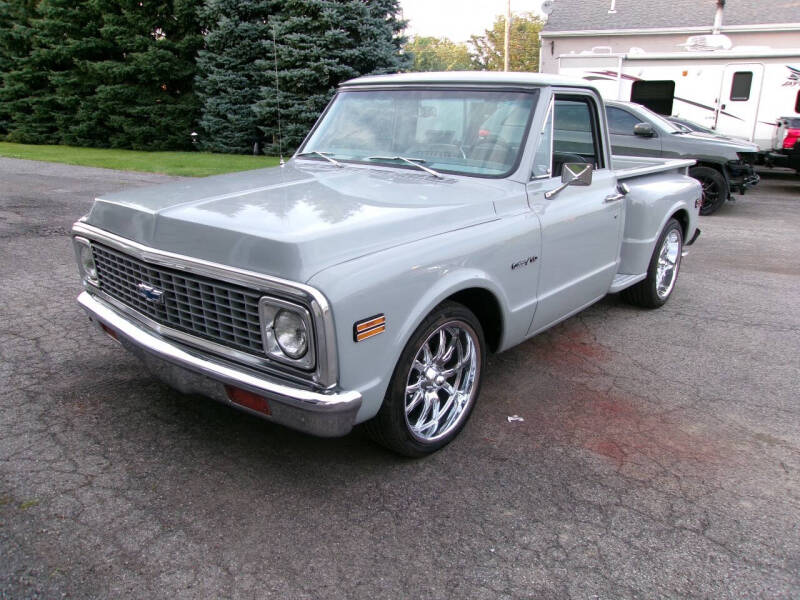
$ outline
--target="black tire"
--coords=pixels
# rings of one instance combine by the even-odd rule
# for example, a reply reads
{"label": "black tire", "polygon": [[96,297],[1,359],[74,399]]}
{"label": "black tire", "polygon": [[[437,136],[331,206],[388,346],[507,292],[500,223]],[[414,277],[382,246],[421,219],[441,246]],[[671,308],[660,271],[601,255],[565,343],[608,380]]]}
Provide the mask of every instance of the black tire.
{"label": "black tire", "polygon": [[689,175],[699,181],[703,188],[703,192],[700,210],[700,215],[706,216],[714,213],[723,205],[730,195],[730,191],[728,183],[724,175],[712,167],[699,166],[689,169]]}
{"label": "black tire", "polygon": [[[683,234],[681,226],[677,220],[670,218],[659,237],[649,264],[646,278],[640,282],[622,291],[621,296],[628,303],[646,308],[659,308],[665,304],[673,292],[679,272],[683,247]],[[673,274],[669,289],[664,293],[659,291],[659,261],[665,246],[665,242],[672,231],[677,232],[677,239],[678,245]]]}
{"label": "black tire", "polygon": [[[420,457],[433,453],[452,441],[464,427],[468,420],[479,394],[486,360],[485,341],[480,323],[472,312],[462,305],[451,301],[445,301],[429,314],[414,332],[399,358],[381,407],[377,415],[363,425],[364,430],[373,440],[387,448],[405,456]],[[415,370],[419,372],[418,381],[413,386],[425,381],[430,385],[434,385],[432,380],[426,380],[422,370],[412,366],[422,349],[434,334],[446,327],[452,327],[454,331],[460,331],[471,336],[475,353],[474,374],[471,379],[468,397],[454,419],[451,428],[442,430],[444,434],[431,440],[420,439],[413,431],[406,414],[407,388]],[[459,340],[457,364],[464,362],[463,348]],[[453,367],[453,362],[443,361],[442,366]],[[450,344],[456,338],[450,337]],[[441,390],[432,393],[440,394]],[[427,406],[427,398],[423,402]],[[442,414],[448,413],[443,409]]]}

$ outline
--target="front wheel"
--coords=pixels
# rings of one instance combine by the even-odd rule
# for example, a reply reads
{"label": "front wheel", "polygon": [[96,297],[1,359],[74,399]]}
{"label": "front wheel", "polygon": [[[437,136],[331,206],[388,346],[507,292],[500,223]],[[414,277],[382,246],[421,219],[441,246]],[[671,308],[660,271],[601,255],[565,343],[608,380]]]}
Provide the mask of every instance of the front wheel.
{"label": "front wheel", "polygon": [[730,192],[728,184],[723,174],[713,168],[701,166],[690,169],[689,175],[700,183],[702,187],[702,197],[700,211],[701,215],[706,216],[716,212],[724,203],[728,197]]}
{"label": "front wheel", "polygon": [[485,361],[485,344],[481,326],[474,314],[462,305],[448,301],[438,306],[419,326],[407,344],[397,364],[381,408],[377,415],[363,426],[374,440],[388,448],[406,456],[419,457],[432,453],[449,443],[463,428],[469,418],[479,392]]}
{"label": "front wheel", "polygon": [[664,228],[656,244],[649,266],[646,279],[622,291],[622,298],[632,304],[648,308],[657,308],[665,304],[673,292],[678,275],[682,255],[683,237],[681,225],[674,219],[670,219]]}

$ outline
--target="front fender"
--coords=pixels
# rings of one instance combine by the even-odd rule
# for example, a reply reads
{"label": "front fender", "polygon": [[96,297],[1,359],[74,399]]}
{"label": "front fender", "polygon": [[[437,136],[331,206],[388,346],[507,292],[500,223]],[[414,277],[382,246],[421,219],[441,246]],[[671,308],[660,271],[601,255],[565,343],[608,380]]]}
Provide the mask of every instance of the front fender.
{"label": "front fender", "polygon": [[[538,255],[540,242],[538,219],[530,213],[460,230],[380,252],[332,267],[314,276],[308,283],[325,294],[332,306],[340,371],[339,383],[342,388],[360,391],[363,399],[357,422],[369,419],[377,413],[402,350],[423,319],[442,301],[460,291],[479,287],[493,294],[500,308],[502,323],[500,349],[506,348],[522,340],[532,318],[535,307],[535,290],[538,279],[538,262],[534,261],[529,267],[512,270],[510,265],[524,255]],[[354,323],[380,314],[386,317],[385,332],[358,342],[354,341]]]}

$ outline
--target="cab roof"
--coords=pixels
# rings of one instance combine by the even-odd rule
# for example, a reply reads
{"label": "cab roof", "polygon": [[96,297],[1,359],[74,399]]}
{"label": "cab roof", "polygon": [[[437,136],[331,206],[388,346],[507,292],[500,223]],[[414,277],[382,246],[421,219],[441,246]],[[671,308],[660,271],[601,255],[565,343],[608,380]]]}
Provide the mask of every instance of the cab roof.
{"label": "cab roof", "polygon": [[537,87],[550,86],[587,88],[597,92],[596,88],[585,80],[555,75],[523,72],[458,71],[446,72],[420,72],[383,75],[370,75],[352,79],[342,83],[340,87],[344,88],[366,86],[386,86],[424,84],[482,85]]}

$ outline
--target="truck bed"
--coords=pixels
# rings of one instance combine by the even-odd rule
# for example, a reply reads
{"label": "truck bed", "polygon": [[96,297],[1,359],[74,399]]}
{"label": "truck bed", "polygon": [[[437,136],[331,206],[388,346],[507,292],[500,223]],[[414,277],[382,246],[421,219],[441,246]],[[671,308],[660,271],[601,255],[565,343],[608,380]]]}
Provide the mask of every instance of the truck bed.
{"label": "truck bed", "polygon": [[688,174],[688,168],[694,165],[696,161],[689,159],[667,159],[647,157],[627,156],[620,156],[614,155],[612,158],[612,167],[619,180],[623,180],[644,175],[667,172],[674,170],[683,174]]}

